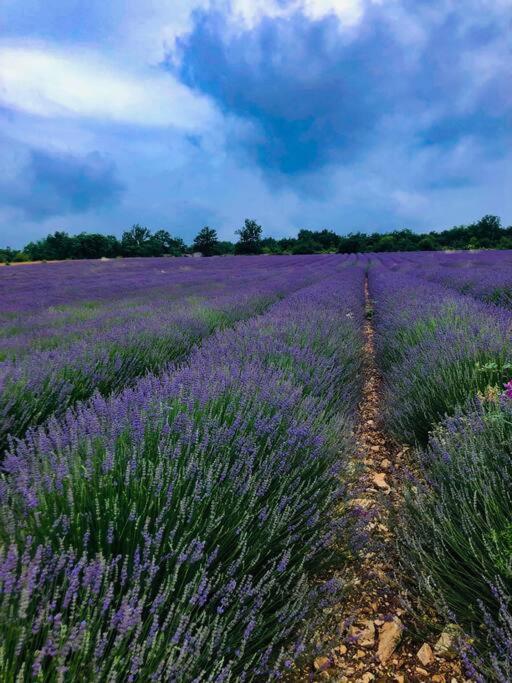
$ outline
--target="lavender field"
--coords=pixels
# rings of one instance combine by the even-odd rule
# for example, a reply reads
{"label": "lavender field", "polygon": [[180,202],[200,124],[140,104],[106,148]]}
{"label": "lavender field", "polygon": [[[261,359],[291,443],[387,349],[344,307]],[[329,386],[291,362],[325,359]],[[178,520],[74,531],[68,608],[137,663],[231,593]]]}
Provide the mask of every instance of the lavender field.
{"label": "lavender field", "polygon": [[[143,258],[34,264],[0,268],[0,681],[207,681],[324,680],[345,681],[396,680],[434,680],[511,681],[512,665],[512,252],[474,252],[202,258]],[[364,574],[365,562],[385,565],[390,581]],[[432,653],[410,666],[423,642]],[[386,650],[392,628],[397,635]]]}

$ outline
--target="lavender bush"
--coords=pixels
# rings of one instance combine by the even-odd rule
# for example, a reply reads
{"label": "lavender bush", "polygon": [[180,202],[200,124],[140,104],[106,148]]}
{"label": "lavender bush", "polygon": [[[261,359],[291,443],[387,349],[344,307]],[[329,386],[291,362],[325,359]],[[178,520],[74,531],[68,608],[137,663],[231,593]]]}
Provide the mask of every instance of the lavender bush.
{"label": "lavender bush", "polygon": [[418,278],[437,283],[479,300],[508,308],[512,308],[512,251],[503,251],[484,250],[474,251],[386,254],[380,254],[372,256],[376,262],[392,270],[410,274]]}
{"label": "lavender bush", "polygon": [[[343,257],[328,257],[307,262],[298,258],[276,265],[275,269],[251,266],[242,258],[232,260],[233,271],[229,277],[223,269],[200,270],[201,277],[191,280],[186,259],[173,259],[170,266],[167,259],[149,259],[149,284],[142,276],[136,295],[118,300],[118,295],[126,290],[118,286],[109,302],[98,302],[40,310],[24,315],[10,316],[0,341],[0,353],[5,358],[0,364],[0,453],[5,449],[8,435],[20,437],[28,427],[41,423],[54,413],[61,414],[74,403],[89,398],[95,390],[105,395],[119,390],[146,372],[155,372],[188,353],[194,344],[217,329],[258,313],[285,294],[328,275],[344,265]],[[173,265],[178,271],[171,279],[168,289],[154,286],[154,279],[158,273],[154,268],[154,260],[171,271]],[[3,305],[8,308],[11,300],[20,303],[15,290]],[[54,272],[61,273],[66,264],[54,264]],[[69,297],[81,294],[75,283]],[[133,285],[132,275],[123,283],[125,288]],[[88,273],[93,267],[88,263],[82,266]],[[26,296],[26,289],[18,283],[19,290]],[[180,278],[183,267],[187,280]],[[182,292],[187,281],[186,297]],[[107,265],[118,268],[117,263]]]}
{"label": "lavender bush", "polygon": [[406,441],[425,443],[433,426],[488,386],[503,383],[512,374],[512,350],[509,343],[512,320],[510,313],[495,306],[483,304],[453,292],[446,288],[388,268],[376,267],[370,270],[370,285],[375,307],[379,361],[385,373],[386,419],[391,430],[398,438]]}
{"label": "lavender bush", "polygon": [[[268,679],[300,651],[303,622],[318,600],[311,576],[328,557],[334,541],[343,542],[343,526],[332,513],[343,497],[344,452],[351,446],[347,428],[359,395],[362,339],[362,269],[351,268],[287,297],[261,316],[214,334],[190,356],[187,366],[144,378],[109,400],[98,395],[11,445],[0,489],[0,617],[3,623],[0,662],[1,680],[140,680],[211,681]],[[283,647],[293,639],[297,646],[285,655]]]}
{"label": "lavender bush", "polygon": [[264,279],[275,274],[285,281],[287,276],[301,270],[322,273],[327,263],[339,262],[341,257],[336,255],[310,257],[298,256],[255,259],[246,256],[208,259],[168,258],[140,258],[116,259],[106,262],[92,260],[39,264],[0,269],[0,321],[19,320],[20,314],[65,308],[73,304],[88,302],[118,301],[142,291],[177,295],[187,295],[191,288],[215,289],[219,286],[232,285],[232,289],[243,289],[248,276],[255,281]]}
{"label": "lavender bush", "polygon": [[472,409],[449,419],[436,429],[422,458],[428,484],[409,490],[400,526],[401,556],[409,574],[415,577],[422,599],[433,604],[444,613],[448,620],[456,619],[474,639],[479,655],[479,665],[485,676],[508,682],[512,673],[512,626],[510,597],[512,588],[512,399],[502,395],[499,388],[490,389]]}
{"label": "lavender bush", "polygon": [[[410,576],[409,588],[414,590],[426,616],[434,606],[447,622],[459,622],[472,645],[464,647],[461,656],[471,680],[511,681],[512,671],[512,539],[510,513],[512,506],[512,374],[510,340],[512,328],[510,312],[493,305],[487,305],[453,291],[463,279],[449,281],[438,274],[453,256],[450,267],[454,275],[454,261],[461,265],[473,259],[474,255],[434,255],[419,267],[418,255],[390,256],[382,257],[369,272],[376,309],[379,355],[385,375],[390,424],[398,437],[425,443],[430,435],[427,447],[419,453],[419,476],[406,490],[405,506],[397,521],[399,552],[405,576]],[[479,268],[493,263],[494,257],[478,255]]]}

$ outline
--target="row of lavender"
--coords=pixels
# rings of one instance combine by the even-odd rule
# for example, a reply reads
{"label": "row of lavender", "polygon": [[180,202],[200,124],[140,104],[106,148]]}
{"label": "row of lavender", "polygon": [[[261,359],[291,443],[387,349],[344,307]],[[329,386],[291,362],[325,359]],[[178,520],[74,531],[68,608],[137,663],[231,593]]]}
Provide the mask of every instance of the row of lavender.
{"label": "row of lavender", "polygon": [[360,393],[362,344],[363,268],[345,269],[274,304],[267,313],[214,334],[192,353],[186,366],[144,378],[118,396],[93,399],[32,432],[7,455],[0,493],[0,615],[3,641],[0,650],[1,680],[190,680],[213,681],[268,679],[303,649],[303,622],[329,596],[318,593],[312,576],[329,557],[330,549],[343,543],[344,532],[336,513],[344,497],[342,482],[347,450],[351,448],[349,423]]}
{"label": "row of lavender", "polygon": [[494,251],[490,250],[475,252],[447,252],[422,254],[418,253],[403,255],[396,260],[396,256],[388,255],[380,258],[385,263],[396,261],[395,267],[402,271],[407,270],[418,277],[444,285],[457,291],[488,303],[492,303],[508,308],[512,308],[512,253],[508,251]]}
{"label": "row of lavender", "polygon": [[275,256],[258,259],[242,256],[226,258],[195,259],[179,258],[130,258],[126,259],[71,261],[4,268],[0,269],[0,322],[49,308],[56,310],[60,307],[92,300],[96,302],[118,300],[131,296],[138,291],[158,290],[186,294],[191,287],[230,284],[235,288],[240,280],[250,273],[257,279],[263,280],[271,273],[291,271],[298,268],[321,269],[327,260],[340,257],[318,255],[307,258],[300,256]]}
{"label": "row of lavender", "polygon": [[[436,606],[448,622],[457,622],[470,637],[475,647],[463,651],[462,655],[474,680],[512,681],[512,518],[512,392],[505,387],[512,376],[512,314],[505,309],[483,303],[417,276],[410,268],[411,258],[387,257],[370,269],[371,290],[375,305],[379,358],[384,372],[388,425],[398,439],[420,445],[421,478],[413,477],[399,526],[400,554],[407,574],[414,578],[414,587],[426,607]],[[427,268],[420,275],[429,276]]]}
{"label": "row of lavender", "polygon": [[[176,258],[170,263],[164,259],[149,260],[148,273],[135,288],[133,280],[138,264],[107,264],[120,276],[109,301],[90,301],[90,271],[106,264],[78,264],[75,283],[72,273],[62,274],[65,264],[46,265],[48,278],[55,276],[75,304],[28,311],[22,309],[15,315],[6,313],[0,336],[0,453],[5,449],[8,436],[21,437],[29,426],[42,423],[52,414],[63,414],[68,407],[89,397],[96,391],[106,395],[131,383],[146,372],[155,372],[188,353],[193,345],[217,329],[258,313],[277,299],[342,267],[348,260],[336,256],[311,259],[295,258],[286,262],[261,264],[261,260],[253,259],[254,267],[243,258],[232,259],[230,277],[226,276],[225,267],[213,266],[210,270],[200,269],[197,273],[187,265],[189,260]],[[165,264],[167,269],[163,276],[168,285],[155,286],[158,272]],[[15,287],[10,297],[19,303],[20,290]],[[4,309],[10,307],[8,300],[1,303]],[[118,298],[129,289],[132,295]],[[39,273],[31,272],[36,282]],[[34,287],[33,298],[37,299],[38,293]],[[84,268],[89,279],[79,269]],[[75,301],[80,294],[82,302]]]}

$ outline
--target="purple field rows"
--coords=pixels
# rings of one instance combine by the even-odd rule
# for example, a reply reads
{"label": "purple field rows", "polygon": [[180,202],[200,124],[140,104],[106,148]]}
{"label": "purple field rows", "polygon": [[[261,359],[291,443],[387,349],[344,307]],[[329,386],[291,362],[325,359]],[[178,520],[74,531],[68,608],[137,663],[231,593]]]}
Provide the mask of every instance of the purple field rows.
{"label": "purple field rows", "polygon": [[349,588],[336,581],[318,581],[334,566],[341,570],[355,550],[358,522],[349,511],[347,483],[353,475],[354,430],[361,401],[365,361],[365,324],[375,332],[376,360],[383,380],[382,421],[390,437],[411,447],[414,459],[396,526],[401,575],[420,614],[421,630],[433,628],[426,615],[457,625],[461,633],[459,658],[474,680],[512,681],[512,383],[512,253],[480,252],[112,260],[20,266],[0,270],[0,443],[3,469],[0,488],[0,681],[252,681],[277,679],[303,660],[329,606],[346,600]]}

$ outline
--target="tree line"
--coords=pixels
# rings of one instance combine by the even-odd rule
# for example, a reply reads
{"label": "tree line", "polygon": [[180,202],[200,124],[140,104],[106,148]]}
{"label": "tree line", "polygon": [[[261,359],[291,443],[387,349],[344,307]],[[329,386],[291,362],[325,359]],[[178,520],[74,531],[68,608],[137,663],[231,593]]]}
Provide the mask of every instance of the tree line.
{"label": "tree line", "polygon": [[216,230],[207,226],[203,227],[195,237],[191,245],[186,245],[183,240],[162,229],[153,233],[146,227],[136,224],[122,234],[121,240],[114,236],[83,232],[77,235],[71,235],[63,231],[57,231],[40,240],[28,243],[22,250],[8,248],[0,249],[0,262],[8,263],[12,262],[126,257],[173,256],[183,256],[198,253],[204,256],[275,254],[353,253],[399,251],[429,251],[453,249],[512,249],[512,226],[502,227],[500,217],[487,215],[475,223],[457,226],[446,230],[419,234],[407,229],[384,233],[352,233],[342,236],[329,229],[317,231],[301,229],[296,237],[278,239],[263,236],[263,229],[255,220],[246,219],[242,228],[236,231],[239,240],[235,243],[219,240]]}

